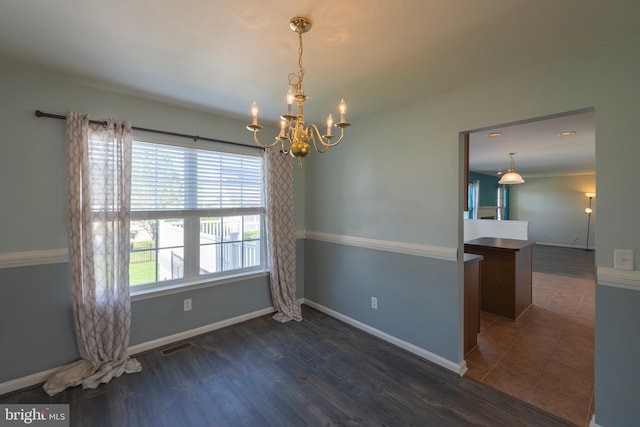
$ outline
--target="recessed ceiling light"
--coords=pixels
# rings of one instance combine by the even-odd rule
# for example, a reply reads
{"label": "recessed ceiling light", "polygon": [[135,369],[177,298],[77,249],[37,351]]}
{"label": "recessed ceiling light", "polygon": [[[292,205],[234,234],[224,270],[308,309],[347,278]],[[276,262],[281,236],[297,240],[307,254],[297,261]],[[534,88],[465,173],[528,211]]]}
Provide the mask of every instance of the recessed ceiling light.
{"label": "recessed ceiling light", "polygon": [[577,132],[573,131],[565,131],[560,133],[559,132],[559,136],[571,136],[575,134]]}
{"label": "recessed ceiling light", "polygon": [[502,135],[502,133],[500,132],[492,132],[486,135],[489,137],[498,137]]}

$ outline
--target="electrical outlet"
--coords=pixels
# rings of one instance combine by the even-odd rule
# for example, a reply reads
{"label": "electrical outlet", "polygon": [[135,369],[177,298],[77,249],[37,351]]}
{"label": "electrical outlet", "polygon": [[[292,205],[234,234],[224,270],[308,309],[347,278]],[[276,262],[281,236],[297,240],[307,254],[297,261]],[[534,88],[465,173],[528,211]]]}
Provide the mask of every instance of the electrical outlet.
{"label": "electrical outlet", "polygon": [[614,268],[616,269],[632,271],[634,268],[634,250],[618,249],[614,249]]}
{"label": "electrical outlet", "polygon": [[371,299],[371,308],[373,309],[377,309],[378,307],[378,302],[377,297],[372,296]]}
{"label": "electrical outlet", "polygon": [[184,311],[188,311],[192,310],[192,299],[189,298],[184,300]]}

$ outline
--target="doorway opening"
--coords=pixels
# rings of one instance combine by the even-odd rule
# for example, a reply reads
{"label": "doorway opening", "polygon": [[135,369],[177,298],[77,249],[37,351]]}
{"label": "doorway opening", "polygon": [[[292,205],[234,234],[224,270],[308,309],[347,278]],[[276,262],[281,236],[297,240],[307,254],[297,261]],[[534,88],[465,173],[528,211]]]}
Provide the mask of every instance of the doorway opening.
{"label": "doorway opening", "polygon": [[[595,261],[593,249],[597,243],[593,237],[596,211],[595,202],[588,219],[584,209],[590,201],[584,193],[595,193],[595,110],[591,108],[582,110],[466,132],[464,152],[465,177],[474,176],[478,189],[474,189],[476,205],[470,207],[468,189],[464,197],[464,240],[469,240],[469,222],[486,222],[479,232],[502,233],[500,226],[518,221],[526,222],[526,239],[534,241],[532,265],[532,305],[515,320],[480,309],[480,326],[476,346],[465,352],[465,360],[469,369],[465,376],[480,381],[580,425],[588,425],[593,413],[593,381],[595,298]],[[525,183],[507,186],[508,219],[468,219],[468,214],[473,208],[490,213],[504,208],[499,202],[505,190],[498,192],[500,175],[509,169],[509,153],[515,153],[515,169],[524,177]],[[507,234],[493,237],[507,238],[516,237]],[[482,197],[483,188],[490,196]]]}

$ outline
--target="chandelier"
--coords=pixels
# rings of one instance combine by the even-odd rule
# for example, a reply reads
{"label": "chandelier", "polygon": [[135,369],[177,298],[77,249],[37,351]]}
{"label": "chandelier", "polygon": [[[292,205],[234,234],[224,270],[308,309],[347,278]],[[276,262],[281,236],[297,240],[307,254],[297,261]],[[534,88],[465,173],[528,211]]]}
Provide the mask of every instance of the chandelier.
{"label": "chandelier", "polygon": [[[323,136],[318,127],[312,123],[305,126],[304,110],[303,104],[308,98],[302,87],[305,71],[302,65],[303,44],[301,35],[311,29],[311,23],[309,19],[301,17],[295,17],[290,20],[289,25],[292,30],[298,33],[299,42],[298,55],[298,63],[299,69],[297,73],[292,73],[288,75],[289,87],[286,95],[287,113],[281,116],[280,125],[280,132],[271,144],[264,144],[259,141],[256,133],[264,127],[257,122],[258,106],[254,101],[251,107],[252,123],[245,126],[248,130],[253,132],[253,138],[257,145],[264,148],[273,147],[280,143],[280,149],[284,154],[288,154],[298,159],[298,167],[302,168],[302,159],[310,153],[311,144],[319,153],[324,153],[341,142],[344,135],[344,129],[351,125],[345,121],[346,105],[343,99],[339,104],[340,121],[334,124],[333,116],[329,114],[326,123],[326,132]],[[340,134],[334,142],[335,135],[331,134],[333,125],[340,130]],[[294,115],[293,108],[294,100],[296,104],[296,110]]]}

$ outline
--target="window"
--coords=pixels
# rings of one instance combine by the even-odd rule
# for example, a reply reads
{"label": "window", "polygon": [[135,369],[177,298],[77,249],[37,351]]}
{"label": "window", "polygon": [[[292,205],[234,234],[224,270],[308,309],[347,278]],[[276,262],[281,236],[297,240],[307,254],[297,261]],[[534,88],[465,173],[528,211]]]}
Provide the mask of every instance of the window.
{"label": "window", "polygon": [[468,219],[479,219],[478,213],[479,209],[479,202],[480,180],[475,180],[468,182]]}
{"label": "window", "polygon": [[253,149],[240,147],[224,150],[202,146],[179,145],[133,138],[132,157],[130,263],[130,285],[138,289],[191,282],[236,274],[260,271],[265,269],[263,171],[261,154]]}

